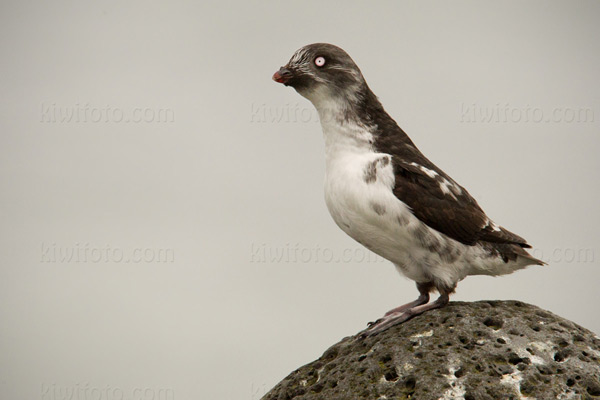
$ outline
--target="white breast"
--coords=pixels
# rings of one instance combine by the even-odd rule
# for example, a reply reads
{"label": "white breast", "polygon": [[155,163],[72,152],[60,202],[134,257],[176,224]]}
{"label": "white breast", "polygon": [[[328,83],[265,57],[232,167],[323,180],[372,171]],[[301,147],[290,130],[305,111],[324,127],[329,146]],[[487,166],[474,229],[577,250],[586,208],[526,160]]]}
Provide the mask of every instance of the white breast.
{"label": "white breast", "polygon": [[372,136],[368,129],[352,123],[341,124],[325,123],[323,128],[326,150],[325,200],[329,211],[337,225],[351,237],[372,251],[391,261],[404,267],[402,272],[410,278],[419,281],[425,281],[429,279],[423,275],[420,263],[410,262],[411,253],[417,258],[421,258],[415,251],[418,247],[413,232],[414,227],[422,224],[413,215],[406,205],[397,199],[392,191],[395,179],[390,155],[376,152],[372,147]]}

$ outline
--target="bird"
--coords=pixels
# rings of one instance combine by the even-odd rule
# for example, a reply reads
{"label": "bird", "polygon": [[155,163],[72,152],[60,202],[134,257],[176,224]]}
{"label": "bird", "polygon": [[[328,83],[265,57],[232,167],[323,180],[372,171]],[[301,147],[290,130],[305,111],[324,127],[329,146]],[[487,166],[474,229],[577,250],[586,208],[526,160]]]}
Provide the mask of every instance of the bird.
{"label": "bird", "polygon": [[[392,263],[400,274],[416,282],[418,299],[388,311],[383,317],[369,323],[366,329],[360,332],[360,337],[374,336],[387,329],[428,311],[446,306],[459,281],[471,275],[501,276],[534,265],[546,265],[525,250],[531,247],[524,238],[507,230],[490,219],[468,191],[429,160],[387,112],[369,87],[359,67],[342,48],[327,43],[313,43],[298,49],[286,64],[273,74],[272,80],[290,87],[313,104],[318,113],[325,145],[325,171],[324,194],[328,211],[339,228],[363,246]],[[439,297],[430,303],[430,293],[439,292]]]}

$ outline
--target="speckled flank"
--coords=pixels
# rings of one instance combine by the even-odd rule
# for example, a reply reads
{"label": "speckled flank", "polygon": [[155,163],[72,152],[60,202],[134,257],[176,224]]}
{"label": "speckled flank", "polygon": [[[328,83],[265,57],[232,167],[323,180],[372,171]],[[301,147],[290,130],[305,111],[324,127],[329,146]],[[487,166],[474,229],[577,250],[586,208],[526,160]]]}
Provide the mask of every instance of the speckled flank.
{"label": "speckled flank", "polygon": [[389,165],[390,161],[389,156],[384,156],[367,163],[364,169],[364,181],[369,184],[375,182],[377,178],[377,174],[378,168],[383,168]]}
{"label": "speckled flank", "polygon": [[381,216],[385,214],[386,212],[385,206],[379,203],[375,202],[371,202],[370,204],[372,209],[376,212],[375,213]]}
{"label": "speckled flank", "polygon": [[377,165],[378,161],[376,160],[367,164],[364,170],[364,181],[369,184],[374,182],[376,181],[377,173]]}
{"label": "speckled flank", "polygon": [[396,218],[397,221],[400,226],[402,227],[408,224],[409,221],[407,215],[405,214],[399,214]]}
{"label": "speckled flank", "polygon": [[439,235],[431,234],[431,229],[424,224],[418,224],[412,232],[419,241],[424,248],[431,252],[439,252],[442,246],[443,238]]}
{"label": "speckled flank", "polygon": [[263,400],[366,400],[395,399],[441,400],[508,399],[522,400],[571,399],[600,399],[600,339],[586,329],[537,307],[514,301],[491,301],[471,303],[452,302],[445,308],[428,312],[400,325],[395,326],[373,337],[362,340],[350,337],[331,347],[317,360],[294,371],[267,394]]}

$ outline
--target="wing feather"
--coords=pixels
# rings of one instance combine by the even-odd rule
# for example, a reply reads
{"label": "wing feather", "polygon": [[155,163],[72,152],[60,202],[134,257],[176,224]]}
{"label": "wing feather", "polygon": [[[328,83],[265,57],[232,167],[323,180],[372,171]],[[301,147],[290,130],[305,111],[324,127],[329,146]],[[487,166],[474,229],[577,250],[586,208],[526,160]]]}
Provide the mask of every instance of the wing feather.
{"label": "wing feather", "polygon": [[473,245],[478,241],[483,241],[495,243],[516,244],[522,247],[530,247],[523,238],[501,227],[497,226],[489,219],[473,197],[469,193],[433,164],[423,157],[420,163],[414,162],[408,163],[393,157],[395,184],[393,191],[396,197],[410,207],[417,218],[432,228],[464,244]]}

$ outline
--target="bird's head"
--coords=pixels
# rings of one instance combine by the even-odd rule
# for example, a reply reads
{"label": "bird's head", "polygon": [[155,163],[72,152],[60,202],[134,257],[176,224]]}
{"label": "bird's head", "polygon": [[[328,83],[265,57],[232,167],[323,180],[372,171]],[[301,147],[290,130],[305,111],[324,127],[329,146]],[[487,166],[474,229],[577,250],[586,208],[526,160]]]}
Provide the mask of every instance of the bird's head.
{"label": "bird's head", "polygon": [[308,99],[318,108],[325,106],[324,102],[337,101],[354,101],[367,86],[360,70],[348,54],[339,47],[325,43],[315,43],[303,47],[296,51],[287,64],[279,69],[273,76],[274,81],[293,87],[297,92]]}

